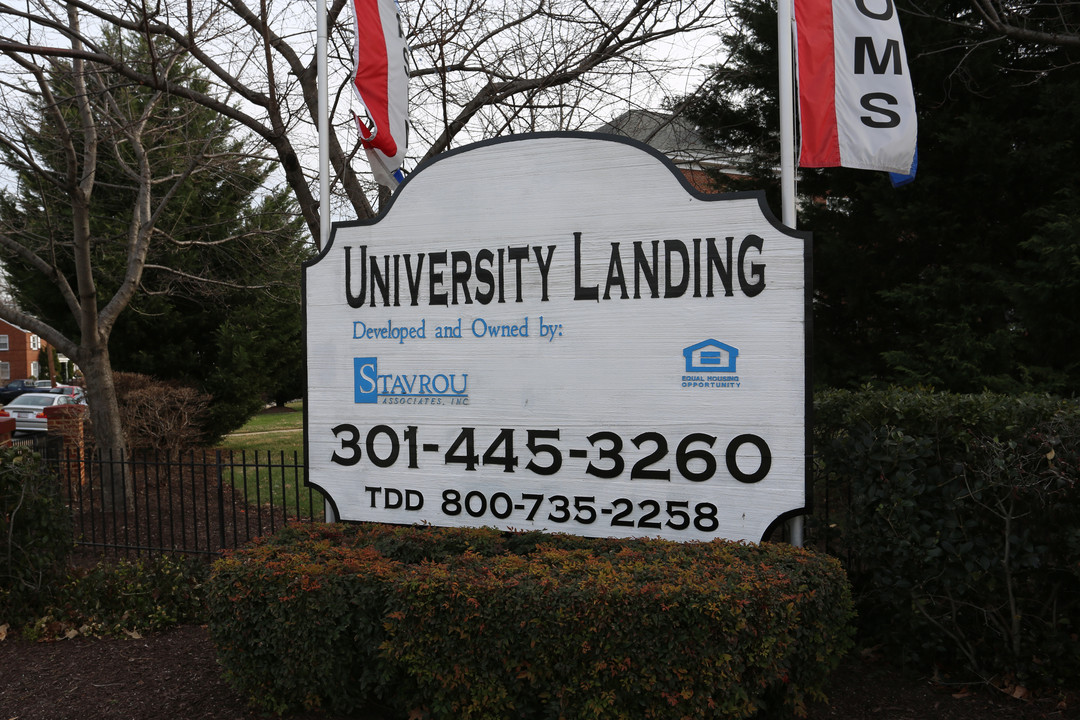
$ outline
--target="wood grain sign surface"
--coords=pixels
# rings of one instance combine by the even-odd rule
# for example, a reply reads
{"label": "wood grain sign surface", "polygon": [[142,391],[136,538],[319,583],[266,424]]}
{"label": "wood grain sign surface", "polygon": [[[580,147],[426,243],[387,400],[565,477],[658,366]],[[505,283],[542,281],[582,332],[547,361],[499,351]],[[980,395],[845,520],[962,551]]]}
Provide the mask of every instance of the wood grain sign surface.
{"label": "wood grain sign surface", "polygon": [[659,536],[679,540],[725,538],[758,541],[774,521],[805,508],[808,500],[808,359],[809,235],[780,226],[757,193],[709,196],[693,192],[670,163],[643,145],[600,134],[539,134],[479,144],[443,156],[412,174],[380,219],[336,225],[324,253],[304,267],[306,355],[305,441],[309,483],[327,493],[340,520],[546,530],[598,536]]}

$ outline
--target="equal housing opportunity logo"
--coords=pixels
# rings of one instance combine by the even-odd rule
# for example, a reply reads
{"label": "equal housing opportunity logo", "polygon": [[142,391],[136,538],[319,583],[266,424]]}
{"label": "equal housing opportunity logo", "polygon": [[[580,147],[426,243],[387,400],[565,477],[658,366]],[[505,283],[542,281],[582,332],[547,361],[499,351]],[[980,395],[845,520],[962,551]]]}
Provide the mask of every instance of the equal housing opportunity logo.
{"label": "equal housing opportunity logo", "polygon": [[708,339],[682,349],[686,368],[682,377],[682,388],[738,388],[740,384],[739,376],[735,374],[739,349],[714,339]]}
{"label": "equal housing opportunity logo", "polygon": [[380,373],[378,357],[353,357],[354,393],[354,404],[372,404],[376,403],[391,404],[468,405],[468,373],[442,372]]}

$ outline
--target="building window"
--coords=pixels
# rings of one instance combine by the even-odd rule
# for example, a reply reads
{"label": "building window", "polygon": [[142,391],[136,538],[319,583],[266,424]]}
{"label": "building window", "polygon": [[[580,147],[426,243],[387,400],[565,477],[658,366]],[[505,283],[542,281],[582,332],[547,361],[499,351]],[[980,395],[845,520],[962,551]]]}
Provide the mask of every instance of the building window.
{"label": "building window", "polygon": [[[7,382],[6,381],[10,380],[10,364],[7,362],[0,362],[0,380]],[[2,336],[6,340],[6,336]]]}
{"label": "building window", "polygon": [[35,379],[39,378],[40,374],[40,363],[36,361],[32,361],[30,365],[30,373],[31,377]]}
{"label": "building window", "polygon": [[40,350],[41,346],[41,341],[39,336],[35,335],[30,335],[30,350]]}
{"label": "building window", "polygon": [[8,335],[0,335],[0,351],[5,351],[9,350],[9,340]]}

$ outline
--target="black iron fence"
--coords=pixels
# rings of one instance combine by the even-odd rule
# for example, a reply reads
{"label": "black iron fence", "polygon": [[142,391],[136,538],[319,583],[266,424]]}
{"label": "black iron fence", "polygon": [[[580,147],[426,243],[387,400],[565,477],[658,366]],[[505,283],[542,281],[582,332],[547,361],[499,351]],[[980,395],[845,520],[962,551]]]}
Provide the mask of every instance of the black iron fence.
{"label": "black iron fence", "polygon": [[76,545],[101,553],[133,556],[178,553],[211,556],[244,543],[257,536],[268,534],[292,521],[323,521],[325,501],[319,492],[303,486],[304,463],[297,453],[200,450],[173,456],[154,453],[142,453],[125,457],[112,457],[41,446],[36,448],[56,470],[64,496],[71,509]]}
{"label": "black iron fence", "polygon": [[[304,462],[297,452],[198,450],[177,455],[143,453],[117,458],[65,448],[59,438],[43,435],[15,440],[13,444],[39,452],[53,467],[60,480],[61,491],[71,510],[76,545],[98,554],[125,556],[149,556],[169,553],[209,556],[218,556],[223,549],[238,547],[255,537],[270,534],[292,521],[322,522],[325,517],[325,500],[321,493],[303,485]],[[845,510],[843,499],[818,490],[815,512],[805,518],[805,546],[830,552],[830,518]],[[783,526],[771,540],[787,540]]]}

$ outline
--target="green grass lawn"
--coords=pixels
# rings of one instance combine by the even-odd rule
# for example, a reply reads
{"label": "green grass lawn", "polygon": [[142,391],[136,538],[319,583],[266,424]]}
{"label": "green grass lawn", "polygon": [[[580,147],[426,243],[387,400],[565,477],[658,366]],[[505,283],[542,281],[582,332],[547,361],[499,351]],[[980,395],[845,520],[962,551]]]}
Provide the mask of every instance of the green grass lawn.
{"label": "green grass lawn", "polygon": [[236,431],[233,435],[244,435],[261,432],[295,432],[299,436],[302,430],[303,404],[299,401],[286,404],[286,411],[282,411],[275,408],[270,408],[257,414],[248,421],[243,427]]}
{"label": "green grass lawn", "polygon": [[310,514],[317,519],[323,518],[324,502],[321,494],[303,487],[303,469],[302,402],[288,404],[289,412],[272,409],[259,413],[240,429],[226,437],[221,444],[221,448],[233,451],[233,461],[238,464],[243,460],[246,468],[235,467],[229,476],[234,487],[244,491],[249,503],[265,505],[272,502],[276,509],[284,507],[291,516],[295,514],[306,518]]}

